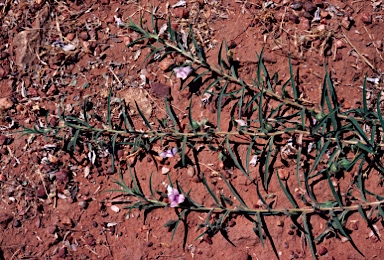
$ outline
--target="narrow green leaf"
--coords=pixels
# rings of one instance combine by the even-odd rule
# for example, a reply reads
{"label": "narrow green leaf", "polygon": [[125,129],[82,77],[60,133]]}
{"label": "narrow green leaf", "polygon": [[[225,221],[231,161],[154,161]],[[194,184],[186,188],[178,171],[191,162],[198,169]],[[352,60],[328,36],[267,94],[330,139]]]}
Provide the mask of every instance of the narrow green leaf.
{"label": "narrow green leaf", "polygon": [[261,194],[259,188],[258,182],[256,180],[255,182],[256,190],[258,197],[261,201],[263,204],[263,205],[267,207],[267,209],[271,209],[270,208],[268,204],[264,198]]}
{"label": "narrow green leaf", "polygon": [[318,204],[314,195],[311,189],[310,188],[308,180],[309,178],[309,174],[305,174],[304,172],[304,182],[307,194],[308,194],[312,201],[315,207]]}
{"label": "narrow green leaf", "polygon": [[305,129],[306,125],[305,126],[306,117],[306,113],[305,115],[306,109],[304,108],[302,108],[301,113],[301,123],[302,129]]}
{"label": "narrow green leaf", "polygon": [[241,119],[242,115],[242,109],[244,97],[245,91],[245,86],[243,80],[240,79],[240,82],[242,86],[241,91],[241,95],[238,102],[239,112],[239,117],[237,118]]}
{"label": "narrow green leaf", "polygon": [[316,169],[317,166],[321,160],[323,156],[327,150],[329,145],[330,145],[331,141],[329,140],[323,145],[322,149],[319,154],[316,155],[316,158],[314,163],[311,169],[308,174],[309,177],[315,168]]}
{"label": "narrow green leaf", "polygon": [[249,162],[250,156],[251,158],[251,153],[253,149],[253,146],[257,138],[257,136],[255,136],[251,139],[253,140],[249,143],[247,151],[245,165],[246,163],[246,171],[247,175],[250,175]]}
{"label": "narrow green leaf", "polygon": [[298,98],[298,94],[297,87],[295,81],[292,64],[291,61],[291,55],[289,55],[288,58],[289,66],[290,78],[291,88],[292,86],[294,100],[297,100]]}
{"label": "narrow green leaf", "polygon": [[303,224],[305,232],[306,239],[308,244],[313,258],[316,259],[317,259],[316,252],[316,248],[313,241],[313,236],[311,230],[311,229],[309,226],[309,222],[307,219],[307,215],[305,212],[301,214],[303,215],[302,216]]}
{"label": "narrow green leaf", "polygon": [[365,132],[361,127],[355,118],[351,116],[348,116],[348,119],[353,125],[358,132],[361,137],[363,138],[366,143],[371,145],[372,147],[373,145],[370,141],[368,137],[366,136]]}
{"label": "narrow green leaf", "polygon": [[168,102],[169,101],[165,100],[165,105],[167,113],[167,114],[170,118],[174,127],[175,131],[178,132],[178,126],[176,118],[174,115],[174,113],[170,107]]}
{"label": "narrow green leaf", "polygon": [[112,171],[113,173],[115,169],[115,165],[114,164],[115,158],[114,158],[116,154],[116,139],[118,135],[118,133],[116,133],[112,136],[111,141],[112,145],[111,158],[111,165]]}
{"label": "narrow green leaf", "polygon": [[135,99],[135,104],[138,111],[143,120],[147,127],[151,130],[153,130],[150,124],[143,113],[140,109]]}
{"label": "narrow green leaf", "polygon": [[186,166],[185,159],[186,148],[187,142],[187,137],[188,136],[184,135],[182,145],[181,157],[182,161],[182,166],[184,167]]}
{"label": "narrow green leaf", "polygon": [[156,196],[153,190],[152,183],[152,177],[153,175],[151,171],[149,179],[149,184],[150,192],[153,198],[156,199]]}
{"label": "narrow green leaf", "polygon": [[320,128],[321,126],[324,129],[326,129],[328,119],[334,117],[334,116],[337,111],[337,109],[334,110],[326,115],[317,123],[315,127],[312,128],[311,132],[312,134],[316,134]]}
{"label": "narrow green leaf", "polygon": [[368,113],[367,98],[365,97],[367,97],[366,93],[367,94],[366,88],[367,80],[367,76],[364,76],[363,91],[363,115],[367,115]]}
{"label": "narrow green leaf", "polygon": [[112,92],[112,88],[110,88],[110,89],[107,102],[107,122],[110,129],[112,129],[111,116],[111,104]]}
{"label": "narrow green leaf", "polygon": [[261,130],[264,132],[266,132],[265,126],[264,124],[263,113],[262,102],[263,94],[262,94],[264,91],[264,89],[263,86],[260,94],[258,110],[258,118],[260,125]]}
{"label": "narrow green leaf", "polygon": [[180,222],[183,221],[184,215],[187,213],[188,209],[183,209],[185,210],[181,210],[183,211],[179,214],[178,219],[175,224],[174,227],[171,238],[171,241],[173,241],[175,234]]}
{"label": "narrow green leaf", "polygon": [[259,210],[256,214],[257,222],[255,222],[255,225],[257,225],[258,236],[263,247],[263,248],[265,247],[263,233],[263,229],[261,217]]}
{"label": "narrow green leaf", "polygon": [[299,208],[298,204],[296,202],[289,191],[287,189],[283,183],[282,182],[280,177],[278,173],[278,169],[276,169],[276,175],[278,179],[279,184],[287,198],[290,202],[294,208]]}
{"label": "narrow green leaf", "polygon": [[378,211],[380,215],[382,218],[383,220],[384,218],[384,211],[381,206],[382,205],[378,205]]}
{"label": "narrow green leaf", "polygon": [[227,185],[230,190],[234,196],[240,203],[244,208],[248,208],[244,201],[240,196],[239,194],[233,186],[229,182],[225,177],[224,175],[220,173],[221,176],[224,181]]}
{"label": "narrow green leaf", "polygon": [[189,123],[191,128],[195,134],[197,133],[196,129],[194,125],[194,122],[192,116],[192,98],[191,96],[190,103],[188,109],[188,115]]}
{"label": "narrow green leaf", "polygon": [[302,150],[302,146],[300,146],[299,145],[297,154],[296,159],[296,177],[300,188],[302,186],[301,181],[300,175],[301,159]]}
{"label": "narrow green leaf", "polygon": [[330,187],[332,193],[334,197],[337,202],[339,207],[343,207],[343,205],[342,201],[340,197],[336,191],[334,187],[328,171],[325,172],[327,173],[325,173],[327,177],[328,183]]}
{"label": "narrow green leaf", "polygon": [[128,130],[132,132],[133,130],[134,132],[134,129],[132,125],[130,123],[128,117],[126,113],[126,109],[122,100],[120,98],[119,103],[120,103],[121,111],[125,127],[129,129]]}
{"label": "narrow green leaf", "polygon": [[214,200],[216,204],[218,207],[222,207],[221,203],[220,202],[214,193],[209,186],[207,182],[205,177],[203,175],[202,180],[202,181],[207,190],[211,196]]}
{"label": "narrow green leaf", "polygon": [[73,149],[73,151],[76,151],[76,146],[77,140],[79,136],[80,132],[80,129],[76,130],[72,138],[71,137],[71,141],[68,144],[67,149],[69,150]]}
{"label": "narrow green leaf", "polygon": [[[248,109],[252,106],[255,101],[255,100],[259,98],[259,95],[261,95],[260,91],[259,93],[257,93],[253,94],[253,96],[250,101],[246,104],[244,110],[247,111],[248,111]],[[257,108],[253,108],[253,110],[255,109]]]}
{"label": "narrow green leaf", "polygon": [[202,207],[204,206],[200,204],[195,201],[191,198],[190,193],[192,191],[190,191],[187,193],[183,190],[181,186],[180,186],[178,181],[176,181],[177,189],[182,193],[192,206],[197,208]]}
{"label": "narrow green leaf", "polygon": [[330,214],[332,218],[333,223],[335,224],[335,228],[345,237],[349,240],[351,240],[351,238],[345,231],[341,223],[336,215],[332,209],[330,212]]}
{"label": "narrow green leaf", "polygon": [[158,33],[157,27],[155,19],[155,16],[153,12],[153,8],[151,6],[152,11],[151,9],[151,21],[153,32],[153,33],[157,35]]}
{"label": "narrow green leaf", "polygon": [[382,114],[380,105],[381,99],[381,91],[380,91],[377,98],[376,107],[377,111],[377,115],[380,121],[381,128],[384,130],[384,122]]}
{"label": "narrow green leaf", "polygon": [[176,38],[176,34],[175,30],[173,30],[170,18],[170,17],[169,15],[167,25],[168,33],[170,37],[171,42],[175,42]]}
{"label": "narrow green leaf", "polygon": [[221,112],[223,96],[228,85],[228,81],[227,80],[225,84],[222,88],[220,92],[220,94],[218,98],[218,102],[217,117],[217,127],[218,131],[221,131],[221,125],[220,127],[221,119]]}
{"label": "narrow green leaf", "polygon": [[229,153],[235,165],[245,176],[246,177],[252,182],[253,180],[247,173],[241,165],[237,159],[235,155],[230,146],[229,140],[229,136],[227,134],[226,139],[226,146]]}
{"label": "narrow green leaf", "polygon": [[[370,220],[369,221],[361,205],[360,203],[358,206],[358,211],[364,220],[367,224],[367,226],[371,229],[374,234],[378,239],[379,241],[380,239],[380,237],[376,230],[373,226]],[[380,208],[380,206],[377,207]]]}
{"label": "narrow green leaf", "polygon": [[[143,62],[144,65],[147,61],[148,61],[155,55],[165,49],[164,48],[162,45],[162,47],[156,48],[153,49],[145,58]],[[166,53],[165,53],[158,58],[158,60],[163,60],[166,55]]]}
{"label": "narrow green leaf", "polygon": [[139,38],[129,43],[126,47],[128,48],[132,47],[138,43],[144,40],[146,40],[146,37],[142,36],[144,37],[139,37]]}
{"label": "narrow green leaf", "polygon": [[269,142],[268,146],[267,155],[265,160],[264,177],[264,188],[267,192],[268,191],[269,177],[269,165],[271,157],[273,150],[273,148],[274,136],[271,136]]}

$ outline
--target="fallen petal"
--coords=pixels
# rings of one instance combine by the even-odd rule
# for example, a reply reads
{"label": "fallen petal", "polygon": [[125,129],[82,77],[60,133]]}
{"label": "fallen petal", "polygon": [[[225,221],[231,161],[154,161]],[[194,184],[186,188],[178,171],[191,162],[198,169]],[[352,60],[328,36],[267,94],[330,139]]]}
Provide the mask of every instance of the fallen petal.
{"label": "fallen petal", "polygon": [[248,163],[252,166],[256,166],[258,159],[257,155],[253,155],[251,161]]}
{"label": "fallen petal", "polygon": [[124,26],[124,24],[120,18],[119,18],[115,15],[114,17],[115,21],[117,24],[117,26]]}
{"label": "fallen petal", "polygon": [[180,1],[173,5],[172,4],[172,8],[181,7],[183,6],[184,8],[186,5],[186,1],[184,0],[180,0]]}
{"label": "fallen petal", "polygon": [[247,124],[244,120],[240,119],[238,119],[234,121],[241,127],[246,126],[247,126]]}
{"label": "fallen petal", "polygon": [[62,46],[62,50],[67,52],[68,51],[72,51],[76,49],[76,46],[72,44],[67,44]]}
{"label": "fallen petal", "polygon": [[162,167],[161,173],[164,175],[168,173],[169,173],[170,169],[165,167]]}
{"label": "fallen petal", "polygon": [[173,70],[175,73],[177,78],[181,78],[181,79],[185,80],[193,70],[191,67],[187,66],[188,67],[178,67],[173,69]]}

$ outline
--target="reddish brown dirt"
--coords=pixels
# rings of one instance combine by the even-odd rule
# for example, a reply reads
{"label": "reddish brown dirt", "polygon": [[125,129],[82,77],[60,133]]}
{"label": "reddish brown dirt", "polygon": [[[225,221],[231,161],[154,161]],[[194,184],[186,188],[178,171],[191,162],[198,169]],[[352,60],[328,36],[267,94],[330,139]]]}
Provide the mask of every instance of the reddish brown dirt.
{"label": "reddish brown dirt", "polygon": [[[93,101],[92,111],[105,117],[109,87],[113,86],[116,96],[123,96],[126,89],[140,83],[139,74],[142,68],[147,70],[149,80],[171,86],[172,105],[183,125],[188,125],[187,108],[191,94],[180,90],[178,81],[173,77],[174,86],[167,79],[170,73],[162,71],[156,63],[150,64],[142,63],[149,50],[143,50],[137,61],[131,59],[139,47],[126,48],[124,42],[131,32],[116,26],[114,15],[126,19],[130,17],[137,23],[143,14],[149,25],[150,4],[158,7],[166,20],[168,11],[173,22],[182,24],[175,9],[166,10],[167,1],[127,1],[126,5],[115,1],[69,1],[59,4],[53,1],[36,0],[27,2],[2,1],[0,17],[2,22],[0,42],[0,96],[12,103],[0,111],[1,136],[8,139],[0,144],[0,259],[265,259],[276,258],[268,238],[264,248],[253,230],[251,222],[240,216],[235,218],[228,229],[228,235],[234,246],[229,243],[219,234],[210,239],[194,240],[200,233],[196,227],[205,220],[206,214],[190,213],[186,226],[180,225],[173,240],[163,225],[177,216],[172,208],[150,211],[144,223],[144,213],[134,210],[128,216],[123,201],[132,199],[107,190],[119,188],[112,182],[119,176],[111,171],[110,157],[98,158],[98,167],[89,165],[86,144],[73,154],[62,151],[63,144],[39,136],[34,139],[14,133],[24,125],[29,127],[44,122],[45,110],[50,112],[48,119],[51,125],[56,123],[55,113],[60,102],[79,116],[85,99]],[[383,69],[383,5],[373,6],[375,1],[317,1],[323,11],[321,24],[326,30],[317,32],[319,24],[309,24],[302,11],[294,11],[290,6],[294,1],[274,0],[275,7],[262,12],[261,1],[215,1],[199,1],[188,1],[186,11],[190,12],[193,4],[200,3],[199,21],[202,34],[208,25],[212,33],[207,39],[207,44],[219,43],[224,39],[233,46],[233,58],[240,61],[242,76],[246,79],[256,76],[257,54],[264,48],[264,60],[271,75],[277,71],[283,82],[289,78],[288,53],[292,54],[295,73],[307,100],[315,103],[319,102],[326,62],[344,108],[358,107],[361,102],[361,87],[364,75],[375,76],[372,69],[345,41],[346,37],[376,70]],[[320,259],[378,259],[383,253],[382,242],[367,238],[370,230],[358,214],[353,214],[348,220],[347,226],[356,245],[366,257],[361,256],[348,242],[344,243],[335,238],[328,238],[316,248]],[[275,246],[282,259],[298,258],[311,259],[309,248],[291,229],[291,220],[286,217],[265,217],[266,223]],[[199,203],[210,206],[213,202],[203,186],[187,175],[187,170],[172,167],[181,159],[176,157],[168,159],[171,177],[186,190],[192,189],[192,197]],[[161,174],[152,157],[148,155],[137,160],[134,168],[144,191],[148,193],[149,175],[153,174],[152,182],[155,189],[164,191],[163,181],[167,182],[166,176]],[[253,188],[239,170],[235,169],[230,177],[232,183],[250,207],[257,204],[257,196]],[[220,169],[217,155],[205,148],[200,154],[201,171],[207,176]],[[193,118],[216,120],[215,107],[201,108],[200,97],[193,95]],[[289,203],[284,197],[276,178],[271,178],[268,194],[276,196],[278,208],[288,207]],[[52,47],[52,43],[63,35],[78,48],[69,55]],[[164,117],[164,107],[162,97],[149,95],[153,108],[152,119]],[[229,101],[222,111],[222,127],[227,130],[236,101]],[[322,180],[313,190],[319,201],[326,201],[331,195]],[[378,183],[381,175],[373,173],[366,185],[368,189],[380,195],[384,194]],[[315,215],[311,220],[314,235],[320,234],[324,228],[324,221]],[[210,176],[208,182],[217,194],[225,185],[220,178]],[[207,51],[208,61],[216,62],[219,45]],[[324,11],[330,4],[336,7],[341,16]],[[353,177],[348,175],[340,181],[340,186],[348,186]],[[296,183],[296,178],[287,179],[293,193]],[[251,168],[251,175],[256,178],[259,174],[259,168]],[[246,150],[246,145],[238,151],[241,158],[245,158]],[[85,178],[83,170],[90,166],[90,174]],[[125,179],[129,181],[127,169],[122,166]],[[112,203],[121,210],[117,213],[111,209]],[[382,223],[378,221],[379,230],[383,233]],[[273,167],[283,167],[278,160]],[[47,144],[57,147],[44,149]],[[15,126],[7,127],[13,119]],[[183,239],[186,234],[186,243],[183,249]],[[347,16],[351,21],[342,20]],[[148,84],[143,88],[150,90]]]}

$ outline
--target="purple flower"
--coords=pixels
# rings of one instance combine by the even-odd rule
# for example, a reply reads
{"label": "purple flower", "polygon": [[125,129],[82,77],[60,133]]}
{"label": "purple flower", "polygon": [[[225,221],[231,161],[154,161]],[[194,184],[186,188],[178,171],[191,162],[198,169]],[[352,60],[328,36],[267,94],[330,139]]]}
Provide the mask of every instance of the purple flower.
{"label": "purple flower", "polygon": [[170,207],[172,207],[172,208],[177,206],[181,203],[183,203],[185,199],[184,195],[180,194],[176,188],[173,188],[169,185],[167,185],[168,198],[170,201]]}
{"label": "purple flower", "polygon": [[120,27],[124,26],[124,24],[121,19],[122,18],[120,18],[115,15],[114,18],[117,25],[118,26],[122,26]]}
{"label": "purple flower", "polygon": [[174,157],[176,154],[178,150],[177,148],[172,148],[172,149],[165,151],[161,152],[159,155],[160,157],[165,158]]}
{"label": "purple flower", "polygon": [[187,67],[177,67],[172,70],[175,72],[177,78],[182,78],[180,79],[185,80],[193,70],[190,66],[185,66]]}

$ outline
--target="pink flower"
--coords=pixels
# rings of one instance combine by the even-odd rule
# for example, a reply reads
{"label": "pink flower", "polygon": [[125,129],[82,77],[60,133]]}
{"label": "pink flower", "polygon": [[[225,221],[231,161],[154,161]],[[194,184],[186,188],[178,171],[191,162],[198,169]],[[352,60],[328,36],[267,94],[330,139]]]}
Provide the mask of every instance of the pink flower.
{"label": "pink flower", "polygon": [[183,203],[185,199],[184,195],[180,194],[176,188],[173,188],[169,185],[167,185],[168,198],[170,201],[170,207],[172,207],[172,208],[177,206],[181,203]]}
{"label": "pink flower", "polygon": [[246,126],[247,126],[247,124],[244,120],[240,119],[238,119],[234,121],[241,127]]}
{"label": "pink flower", "polygon": [[159,156],[163,158],[174,157],[176,154],[178,150],[177,148],[173,148],[167,151],[164,151],[159,154]]}
{"label": "pink flower", "polygon": [[180,79],[185,80],[193,70],[190,66],[185,66],[187,67],[177,67],[172,70],[175,72],[177,78],[182,78]]}
{"label": "pink flower", "polygon": [[121,19],[122,18],[118,18],[115,14],[114,18],[117,25],[118,26],[119,26],[123,27],[124,25],[124,24]]}

